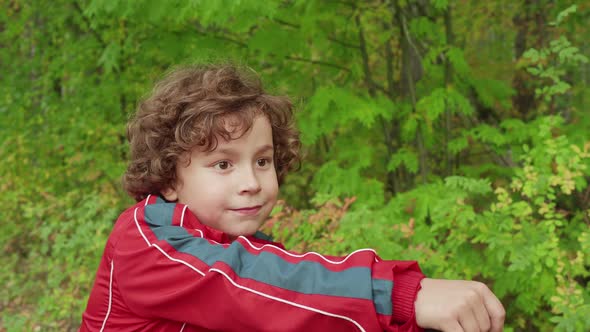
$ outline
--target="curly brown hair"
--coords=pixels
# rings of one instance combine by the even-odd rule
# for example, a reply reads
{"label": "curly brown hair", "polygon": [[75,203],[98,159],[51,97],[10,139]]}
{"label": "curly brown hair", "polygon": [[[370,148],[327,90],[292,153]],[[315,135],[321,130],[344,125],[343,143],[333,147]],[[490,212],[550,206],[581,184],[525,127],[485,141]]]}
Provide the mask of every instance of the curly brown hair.
{"label": "curly brown hair", "polygon": [[228,120],[233,124],[239,124],[238,134],[247,132],[251,127],[256,116],[265,115],[271,123],[274,149],[275,168],[279,183],[283,182],[288,170],[299,164],[299,151],[300,145],[299,134],[293,123],[293,105],[287,97],[270,95],[265,92],[257,75],[251,71],[231,65],[209,65],[190,66],[177,69],[171,72],[161,81],[156,84],[151,94],[139,104],[137,111],[128,124],[127,131],[130,144],[131,159],[123,179],[124,189],[139,202],[150,194],[159,194],[177,183],[176,167],[181,158],[197,147],[210,152],[217,147],[219,137],[228,140],[237,138],[235,127],[228,125]]}

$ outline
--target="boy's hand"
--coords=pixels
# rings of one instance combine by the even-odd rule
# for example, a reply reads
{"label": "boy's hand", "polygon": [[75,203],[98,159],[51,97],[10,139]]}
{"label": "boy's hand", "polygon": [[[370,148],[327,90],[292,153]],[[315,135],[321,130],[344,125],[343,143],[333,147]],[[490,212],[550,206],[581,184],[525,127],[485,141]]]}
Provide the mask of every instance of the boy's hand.
{"label": "boy's hand", "polygon": [[415,304],[416,320],[419,327],[434,329],[446,332],[500,332],[503,328],[505,316],[505,311],[501,303],[485,284],[472,281],[452,280],[432,279],[426,278],[421,281],[421,289],[418,294]]}

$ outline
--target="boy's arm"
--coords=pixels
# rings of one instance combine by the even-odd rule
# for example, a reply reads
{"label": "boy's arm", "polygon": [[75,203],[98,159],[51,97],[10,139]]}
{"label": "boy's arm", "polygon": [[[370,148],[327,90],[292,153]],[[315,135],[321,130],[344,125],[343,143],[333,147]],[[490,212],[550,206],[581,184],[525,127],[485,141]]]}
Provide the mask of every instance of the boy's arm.
{"label": "boy's arm", "polygon": [[202,237],[202,230],[180,227],[184,219],[194,217],[177,205],[170,204],[166,207],[149,205],[135,209],[126,232],[119,240],[112,258],[114,279],[124,301],[137,315],[183,322],[211,330],[290,330],[397,331],[417,331],[414,315],[414,302],[423,276],[415,262],[382,261],[372,250],[360,250],[346,257],[333,258],[313,253],[297,255],[271,245],[258,246],[242,236],[230,245],[221,245]]}

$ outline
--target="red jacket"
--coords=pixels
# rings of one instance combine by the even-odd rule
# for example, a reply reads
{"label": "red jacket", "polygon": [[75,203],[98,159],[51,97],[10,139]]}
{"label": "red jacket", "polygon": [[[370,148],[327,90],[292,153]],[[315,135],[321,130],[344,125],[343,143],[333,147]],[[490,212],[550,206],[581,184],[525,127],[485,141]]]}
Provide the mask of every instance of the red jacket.
{"label": "red jacket", "polygon": [[166,202],[155,196],[150,196],[121,214],[107,242],[83,319],[80,331],[329,331],[419,331],[414,318],[414,301],[423,275],[415,262],[399,261],[383,261],[370,249],[358,250],[345,257],[324,256],[313,252],[298,254],[284,250],[282,245],[254,237],[240,237],[231,243],[225,234],[201,224],[185,205]]}

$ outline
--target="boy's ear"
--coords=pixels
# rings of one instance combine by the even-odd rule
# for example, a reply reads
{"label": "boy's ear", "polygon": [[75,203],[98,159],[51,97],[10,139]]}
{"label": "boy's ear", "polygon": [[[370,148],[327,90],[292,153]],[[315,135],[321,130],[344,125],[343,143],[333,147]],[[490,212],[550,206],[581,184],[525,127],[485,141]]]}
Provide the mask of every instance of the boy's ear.
{"label": "boy's ear", "polygon": [[174,202],[178,200],[178,195],[175,189],[171,187],[170,187],[161,191],[161,195],[168,201],[170,202]]}

